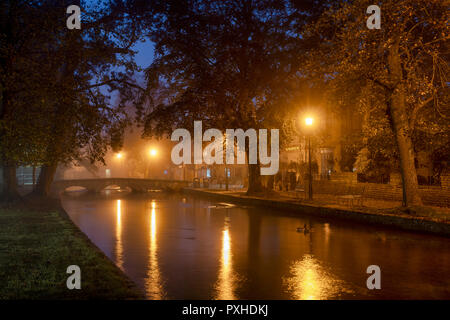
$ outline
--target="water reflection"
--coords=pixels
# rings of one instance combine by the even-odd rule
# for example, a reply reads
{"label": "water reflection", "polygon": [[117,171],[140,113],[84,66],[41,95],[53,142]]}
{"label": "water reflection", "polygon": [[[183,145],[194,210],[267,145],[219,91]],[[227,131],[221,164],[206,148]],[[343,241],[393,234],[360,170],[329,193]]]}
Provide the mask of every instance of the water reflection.
{"label": "water reflection", "polygon": [[237,277],[234,273],[233,268],[232,259],[231,240],[229,226],[229,217],[226,217],[225,222],[224,228],[222,231],[222,244],[221,253],[220,268],[219,272],[218,279],[215,286],[216,291],[216,295],[215,299],[222,300],[237,300],[235,293]]}
{"label": "water reflection", "polygon": [[156,223],[156,203],[153,199],[151,203],[150,222],[150,231],[149,254],[149,262],[147,275],[146,288],[146,293],[148,298],[158,300],[163,298],[163,293],[161,281],[161,274],[159,268],[158,261],[156,231],[157,228]]}
{"label": "water reflection", "polygon": [[[223,208],[220,204],[200,199],[177,195],[150,195],[126,195],[113,193],[107,197],[103,195],[65,196],[63,200],[64,207],[78,227],[145,292],[149,299],[346,299],[448,299],[450,295],[450,261],[450,239],[345,222],[286,214],[282,211],[257,208]],[[380,265],[383,273],[382,290],[368,290],[366,286],[367,275],[366,270],[370,264]],[[296,227],[306,224],[312,229],[308,234],[296,232]]]}
{"label": "water reflection", "polygon": [[338,297],[340,293],[351,293],[351,291],[347,289],[344,281],[337,279],[334,275],[321,265],[319,261],[309,254],[305,254],[302,259],[293,262],[290,267],[290,277],[285,278],[284,281],[288,291],[292,296],[292,298],[299,300],[320,300],[334,298]]}
{"label": "water reflection", "polygon": [[117,266],[123,270],[123,254],[122,235],[122,221],[121,217],[122,213],[121,200],[117,200],[116,203],[116,256],[116,262]]}

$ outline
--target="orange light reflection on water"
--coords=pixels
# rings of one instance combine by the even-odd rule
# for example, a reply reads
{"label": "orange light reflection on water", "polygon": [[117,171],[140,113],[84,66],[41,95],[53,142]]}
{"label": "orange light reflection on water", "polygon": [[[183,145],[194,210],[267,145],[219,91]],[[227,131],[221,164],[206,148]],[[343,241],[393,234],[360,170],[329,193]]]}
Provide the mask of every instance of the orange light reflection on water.
{"label": "orange light reflection on water", "polygon": [[297,260],[292,263],[290,267],[290,276],[284,279],[287,290],[291,295],[293,299],[302,300],[323,300],[335,298],[342,292],[351,293],[351,291],[346,289],[346,285],[344,281],[338,279],[326,268],[321,265],[319,261],[310,254],[305,254],[301,260]]}
{"label": "orange light reflection on water", "polygon": [[149,299],[154,299],[159,300],[164,298],[161,277],[161,273],[159,268],[158,259],[158,250],[156,233],[157,229],[156,212],[156,203],[154,200],[151,202],[150,223],[150,230],[149,253],[149,262],[147,275],[146,288],[146,294]]}
{"label": "orange light reflection on water", "polygon": [[123,255],[122,234],[122,211],[121,200],[117,200],[116,205],[116,258],[116,264],[119,268],[123,269]]}
{"label": "orange light reflection on water", "polygon": [[221,253],[220,268],[219,272],[218,279],[215,286],[216,294],[215,299],[222,300],[236,300],[237,298],[235,292],[237,284],[237,276],[233,271],[231,238],[228,224],[226,223],[224,228],[222,232],[222,242]]}

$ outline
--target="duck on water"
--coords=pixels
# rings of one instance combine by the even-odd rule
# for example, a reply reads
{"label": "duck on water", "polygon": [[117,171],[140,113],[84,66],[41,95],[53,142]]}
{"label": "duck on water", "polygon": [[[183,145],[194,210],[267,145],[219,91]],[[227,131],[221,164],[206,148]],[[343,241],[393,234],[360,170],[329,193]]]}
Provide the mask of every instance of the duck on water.
{"label": "duck on water", "polygon": [[305,223],[303,227],[297,227],[296,231],[298,232],[309,233],[310,231],[310,230],[307,226]]}

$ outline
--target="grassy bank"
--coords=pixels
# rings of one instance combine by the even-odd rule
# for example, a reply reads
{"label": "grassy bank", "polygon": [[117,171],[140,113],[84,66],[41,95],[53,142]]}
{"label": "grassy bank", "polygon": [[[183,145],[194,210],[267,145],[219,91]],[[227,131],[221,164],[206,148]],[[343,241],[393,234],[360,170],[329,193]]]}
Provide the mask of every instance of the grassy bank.
{"label": "grassy bank", "polygon": [[[0,208],[0,299],[135,299],[142,298],[141,293],[129,279],[109,260],[89,240],[70,220],[62,210],[56,209],[48,209],[41,211],[34,211],[24,208]],[[68,290],[65,282],[69,276],[66,272],[68,265],[78,265],[81,270],[81,290]]]}

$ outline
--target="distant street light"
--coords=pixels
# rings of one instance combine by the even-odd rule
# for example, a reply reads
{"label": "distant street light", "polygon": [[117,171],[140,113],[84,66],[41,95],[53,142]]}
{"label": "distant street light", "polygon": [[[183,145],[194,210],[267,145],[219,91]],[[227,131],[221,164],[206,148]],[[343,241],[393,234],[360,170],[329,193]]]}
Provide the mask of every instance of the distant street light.
{"label": "distant street light", "polygon": [[[308,132],[308,153],[309,171],[308,178],[309,182],[308,191],[308,198],[309,200],[313,200],[313,195],[312,178],[312,174],[311,155],[311,133],[312,132]],[[305,119],[305,123],[309,131],[312,126],[315,120],[311,117],[306,117]]]}
{"label": "distant street light", "polygon": [[151,148],[149,152],[150,156],[152,156],[153,157],[157,155],[157,150],[153,148],[152,149]]}
{"label": "distant street light", "polygon": [[121,154],[120,152],[116,154],[116,158],[121,159],[123,157],[122,152]]}

